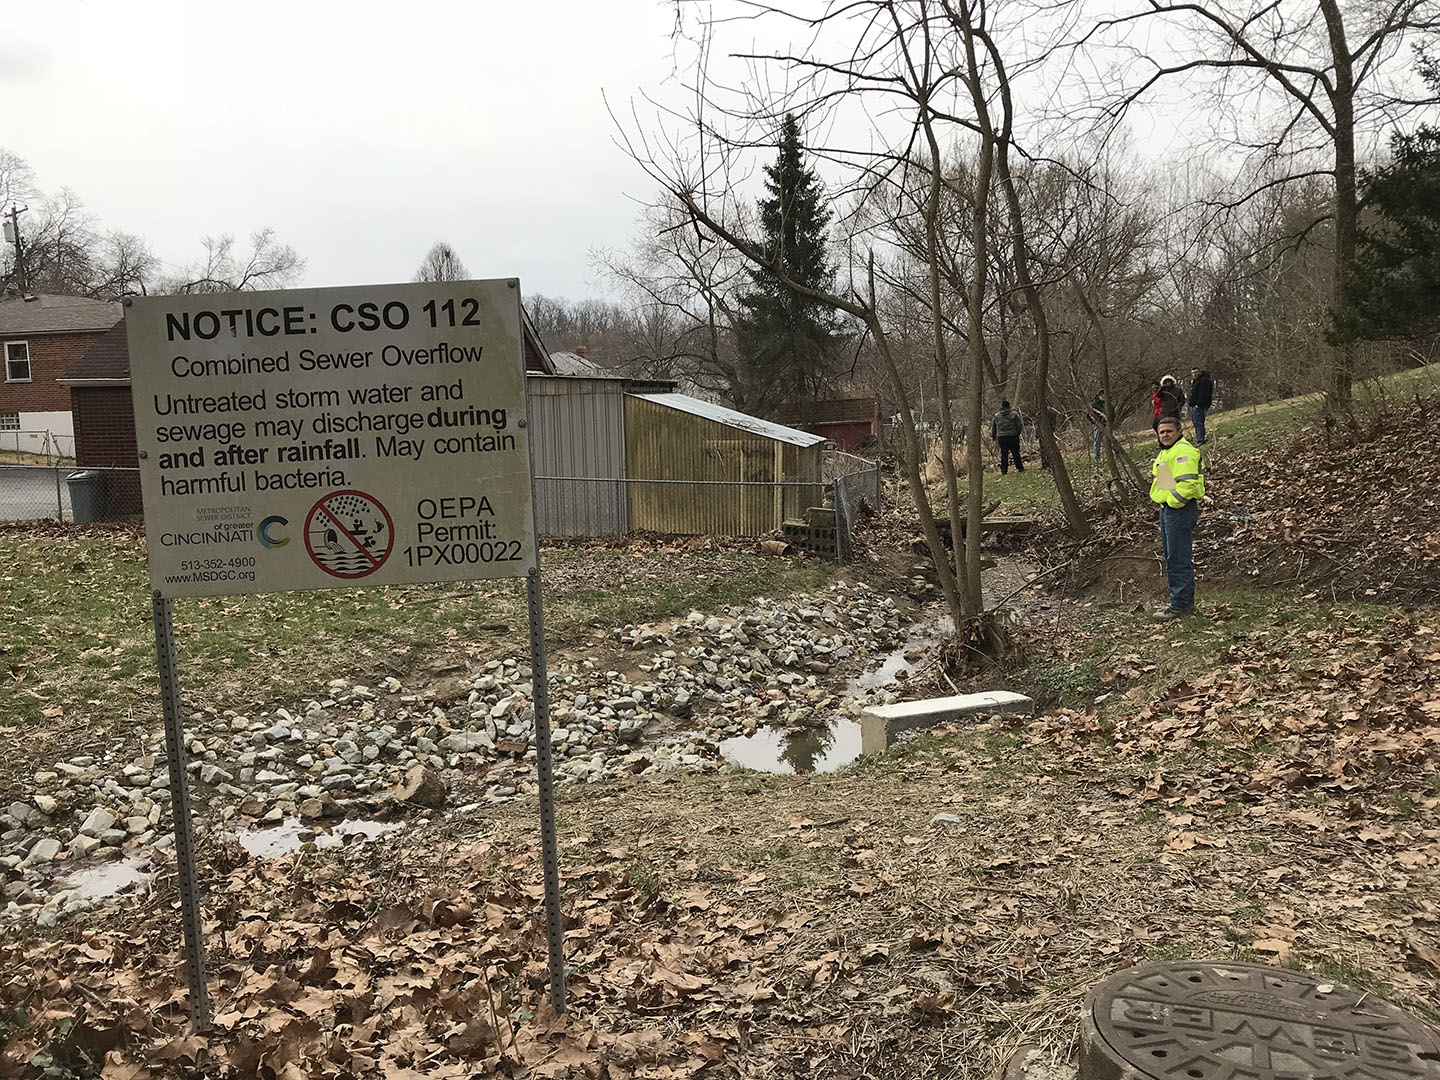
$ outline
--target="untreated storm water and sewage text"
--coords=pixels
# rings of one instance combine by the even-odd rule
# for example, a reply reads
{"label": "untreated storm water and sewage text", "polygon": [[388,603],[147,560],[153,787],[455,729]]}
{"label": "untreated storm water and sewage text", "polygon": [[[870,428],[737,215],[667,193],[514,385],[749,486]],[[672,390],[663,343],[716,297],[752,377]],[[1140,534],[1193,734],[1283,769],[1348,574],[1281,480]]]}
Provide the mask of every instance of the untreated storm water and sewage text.
{"label": "untreated storm water and sewage text", "polygon": [[[155,415],[209,417],[265,413],[273,419],[199,420],[156,425],[156,441],[168,449],[157,456],[164,494],[192,495],[345,485],[344,469],[269,471],[268,466],[318,462],[352,462],[369,456],[420,459],[427,453],[450,455],[516,450],[516,438],[506,432],[508,416],[506,408],[434,407],[427,411],[369,412],[375,406],[397,402],[408,405],[412,391],[418,390],[419,403],[464,400],[463,379],[451,384],[348,389],[348,412],[324,411],[314,415],[275,416],[288,408],[333,410],[342,406],[342,394],[333,390],[280,392],[272,408],[264,390],[252,395],[236,393],[220,397],[155,395]],[[176,470],[199,470],[214,466],[228,470],[217,475],[193,476]],[[251,471],[227,471],[235,466],[256,466]],[[428,437],[436,429],[450,434]],[[370,436],[363,441],[355,432]]]}
{"label": "untreated storm water and sewage text", "polygon": [[[268,569],[290,587],[315,587],[371,578],[373,583],[507,575],[534,562],[517,291],[500,283],[393,286],[394,296],[378,297],[370,290],[316,290],[313,303],[280,303],[210,309],[199,296],[139,300],[128,317],[148,522],[152,498],[169,507],[164,527],[150,529],[151,552],[173,551],[164,582],[177,587],[255,581],[260,592]],[[477,286],[493,295],[444,295],[442,290]]]}

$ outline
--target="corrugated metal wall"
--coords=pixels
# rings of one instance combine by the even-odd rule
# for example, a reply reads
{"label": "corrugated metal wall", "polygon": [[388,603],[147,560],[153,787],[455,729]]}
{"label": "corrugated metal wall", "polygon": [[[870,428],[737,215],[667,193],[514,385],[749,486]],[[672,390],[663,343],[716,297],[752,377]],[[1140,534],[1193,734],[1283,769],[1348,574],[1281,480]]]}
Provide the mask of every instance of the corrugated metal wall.
{"label": "corrugated metal wall", "polygon": [[[633,396],[625,398],[625,431],[629,476],[633,480],[675,480],[675,484],[635,483],[628,485],[629,524],[633,530],[685,534],[759,536],[777,530],[785,517],[801,517],[806,506],[819,505],[824,495],[820,480],[820,446],[800,448]],[[795,488],[694,484],[683,481],[741,481],[769,486],[787,480],[816,481],[815,487]]]}
{"label": "corrugated metal wall", "polygon": [[788,444],[784,445],[784,479],[788,481],[802,481],[813,483],[814,487],[784,487],[781,514],[782,520],[803,518],[808,507],[825,505],[825,488],[823,484],[823,471],[824,449],[822,443],[805,448]]}
{"label": "corrugated metal wall", "polygon": [[[596,478],[622,478],[626,476],[625,401],[622,382],[616,380],[532,377],[526,380],[536,477]],[[542,535],[592,536],[623,535],[629,531],[625,485],[579,479],[535,480],[535,512],[537,532]]]}

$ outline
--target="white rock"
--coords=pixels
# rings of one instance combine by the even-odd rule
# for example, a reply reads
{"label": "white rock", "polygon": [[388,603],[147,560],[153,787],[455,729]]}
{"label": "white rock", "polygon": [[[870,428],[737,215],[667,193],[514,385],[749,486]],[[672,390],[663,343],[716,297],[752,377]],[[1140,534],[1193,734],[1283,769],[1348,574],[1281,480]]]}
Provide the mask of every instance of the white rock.
{"label": "white rock", "polygon": [[82,823],[80,829],[80,835],[98,838],[106,831],[112,828],[116,821],[115,815],[100,807],[94,807]]}
{"label": "white rock", "polygon": [[41,837],[32,847],[22,865],[27,864],[34,865],[40,863],[47,863],[53,861],[63,848],[60,841],[52,837]]}

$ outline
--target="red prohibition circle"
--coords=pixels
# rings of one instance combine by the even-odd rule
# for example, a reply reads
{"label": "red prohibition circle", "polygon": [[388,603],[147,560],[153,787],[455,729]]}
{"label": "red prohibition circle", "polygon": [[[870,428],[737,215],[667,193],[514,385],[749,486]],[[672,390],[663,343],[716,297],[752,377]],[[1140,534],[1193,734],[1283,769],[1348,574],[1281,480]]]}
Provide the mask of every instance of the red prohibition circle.
{"label": "red prohibition circle", "polygon": [[[350,580],[362,578],[374,573],[385,563],[394,547],[394,525],[388,510],[377,498],[356,489],[336,489],[317,500],[308,513],[304,529],[306,549],[313,562],[326,573],[334,577]],[[366,522],[369,518],[378,526],[383,517],[384,545],[380,545],[376,535],[381,529],[369,527]],[[366,537],[378,541],[367,545]],[[320,541],[317,551],[317,535]]]}

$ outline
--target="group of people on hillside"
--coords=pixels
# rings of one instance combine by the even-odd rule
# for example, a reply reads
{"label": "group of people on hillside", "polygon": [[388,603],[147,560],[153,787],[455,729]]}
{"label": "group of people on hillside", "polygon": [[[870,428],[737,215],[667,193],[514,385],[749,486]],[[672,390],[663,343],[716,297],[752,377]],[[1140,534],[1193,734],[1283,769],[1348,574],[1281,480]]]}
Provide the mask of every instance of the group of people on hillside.
{"label": "group of people on hillside", "polygon": [[[1205,418],[1213,403],[1213,381],[1208,371],[1195,366],[1191,371],[1191,384],[1188,397],[1175,377],[1168,374],[1151,383],[1152,415],[1152,430],[1158,431],[1160,421],[1165,417],[1184,418],[1188,399],[1189,416],[1195,435],[1194,443],[1197,447],[1206,443]],[[991,437],[1000,452],[1000,472],[1006,475],[1012,462],[1019,473],[1024,471],[1020,441],[1026,420],[1006,399],[991,421]],[[1095,461],[1101,461],[1103,448],[1102,425],[1108,420],[1103,388],[1089,404],[1093,428],[1092,453]],[[1058,427],[1059,417],[1052,407],[1049,411],[1052,429]]]}
{"label": "group of people on hillside", "polygon": [[[1195,435],[1194,443],[1185,437],[1182,424],[1188,398],[1173,375],[1167,375],[1151,383],[1153,423],[1160,450],[1152,464],[1151,501],[1157,505],[1164,560],[1166,564],[1169,604],[1154,613],[1157,621],[1169,621],[1192,615],[1195,601],[1195,575],[1193,561],[1193,538],[1199,515],[1199,503],[1205,496],[1204,476],[1206,435],[1205,420],[1213,401],[1213,381],[1207,370],[1195,366],[1190,373],[1189,416]],[[1010,460],[1023,472],[1020,447],[1023,419],[1006,400],[992,420],[991,435],[1001,452],[1001,475],[1007,473]],[[1101,460],[1104,425],[1109,422],[1103,388],[1090,403],[1093,426],[1093,456],[1097,462]]]}
{"label": "group of people on hillside", "polygon": [[[1205,417],[1212,405],[1213,395],[1213,381],[1207,370],[1196,367],[1191,370],[1192,381],[1189,397],[1189,415],[1196,438],[1196,445],[1202,445],[1206,442]],[[1175,377],[1168,374],[1158,381],[1152,381],[1151,388],[1153,421],[1152,428],[1158,432],[1159,422],[1166,417],[1181,418],[1184,414],[1187,398]]]}

